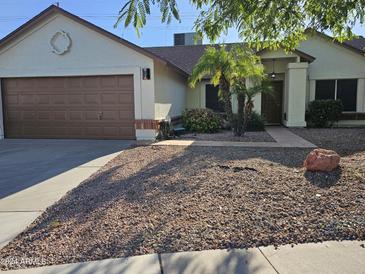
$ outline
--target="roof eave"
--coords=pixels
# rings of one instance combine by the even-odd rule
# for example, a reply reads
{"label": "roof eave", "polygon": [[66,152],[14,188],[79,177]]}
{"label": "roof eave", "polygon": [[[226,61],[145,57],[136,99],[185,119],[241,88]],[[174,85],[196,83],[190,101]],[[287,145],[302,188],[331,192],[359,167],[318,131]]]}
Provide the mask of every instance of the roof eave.
{"label": "roof eave", "polygon": [[[314,61],[316,58],[308,54],[296,49],[295,48],[292,52],[299,56],[300,57],[301,57],[310,63]],[[270,49],[263,49],[256,52],[257,55],[263,53],[264,51],[268,51]]]}

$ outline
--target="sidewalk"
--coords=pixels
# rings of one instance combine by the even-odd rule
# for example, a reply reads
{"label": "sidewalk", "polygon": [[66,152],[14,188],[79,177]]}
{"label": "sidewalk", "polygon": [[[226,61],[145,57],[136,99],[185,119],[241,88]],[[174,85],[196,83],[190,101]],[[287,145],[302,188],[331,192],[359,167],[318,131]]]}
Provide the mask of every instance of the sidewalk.
{"label": "sidewalk", "polygon": [[308,141],[297,135],[292,132],[284,127],[275,126],[265,127],[266,132],[276,141],[274,142],[243,142],[221,141],[216,141],[182,140],[177,139],[175,140],[168,140],[162,141],[152,144],[154,146],[207,146],[211,147],[215,146],[240,147],[283,147],[306,148],[315,148],[316,146]]}
{"label": "sidewalk", "polygon": [[21,274],[25,273],[36,274],[51,274],[56,273],[63,274],[70,273],[87,274],[96,273],[100,274],[105,273],[111,274],[115,273],[122,274],[238,274],[259,273],[265,274],[286,273],[294,274],[317,273],[360,274],[365,272],[365,248],[361,247],[365,242],[351,241],[337,242],[331,241],[318,244],[303,244],[292,247],[288,245],[280,247],[276,250],[273,246],[259,248],[227,250],[216,250],[189,252],[174,253],[170,254],[154,254],[118,259],[111,259],[99,261],[45,267],[3,272],[6,273]]}

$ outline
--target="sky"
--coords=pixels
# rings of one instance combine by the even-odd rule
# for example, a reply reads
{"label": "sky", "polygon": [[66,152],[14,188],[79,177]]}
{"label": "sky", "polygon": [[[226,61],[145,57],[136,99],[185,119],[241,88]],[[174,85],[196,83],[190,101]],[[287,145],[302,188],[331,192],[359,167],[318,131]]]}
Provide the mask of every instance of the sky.
{"label": "sky", "polygon": [[[138,37],[135,30],[131,27],[125,29],[122,23],[117,29],[113,27],[120,9],[127,0],[0,0],[0,39],[8,34],[54,3],[59,2],[60,7],[127,40],[140,46],[166,46],[173,45],[173,33],[189,32],[193,31],[193,24],[198,14],[194,7],[190,5],[189,0],[178,0],[178,5],[182,21],[180,24],[174,20],[169,25],[161,23],[159,10],[153,8],[151,16],[148,17],[147,24],[141,31],[140,37]],[[236,31],[232,29],[229,33],[220,39],[221,42],[237,42],[239,39]],[[365,26],[356,26],[354,30],[356,34],[365,36]]]}

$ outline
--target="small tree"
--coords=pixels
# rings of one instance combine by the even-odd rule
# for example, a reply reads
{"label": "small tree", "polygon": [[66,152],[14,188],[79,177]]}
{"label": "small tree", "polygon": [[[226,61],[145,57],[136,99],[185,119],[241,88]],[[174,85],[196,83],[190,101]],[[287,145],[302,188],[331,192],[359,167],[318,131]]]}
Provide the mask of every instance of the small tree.
{"label": "small tree", "polygon": [[224,105],[224,109],[226,113],[228,121],[231,123],[233,120],[233,116],[231,100],[230,89],[232,80],[234,76],[235,61],[232,57],[232,54],[226,50],[225,46],[221,46],[215,47],[209,46],[211,47],[207,47],[204,53],[201,57],[196,65],[193,70],[189,82],[190,86],[194,88],[198,82],[202,80],[204,77],[211,76],[211,83],[216,86],[218,85],[219,89]]}
{"label": "small tree", "polygon": [[220,95],[223,101],[226,114],[231,127],[235,128],[236,123],[234,123],[231,99],[231,86],[235,84],[236,81],[240,81],[243,79],[252,77],[255,78],[262,78],[264,74],[263,67],[260,63],[260,58],[253,53],[253,51],[242,45],[238,45],[232,46],[230,50],[226,50],[226,46],[221,45],[217,47],[208,47],[194,68],[189,81],[191,87],[195,87],[196,83],[200,81],[205,77],[211,77],[211,83],[216,86],[219,86]]}
{"label": "small tree", "polygon": [[239,136],[243,136],[247,128],[247,126],[252,114],[254,106],[254,97],[259,94],[266,93],[272,93],[272,87],[270,83],[264,76],[259,78],[257,77],[249,79],[252,81],[253,85],[252,87],[247,87],[246,82],[244,79],[235,82],[233,89],[233,93],[236,94],[238,102],[238,112],[235,129],[235,134]]}
{"label": "small tree", "polygon": [[[341,42],[353,38],[352,30],[357,24],[364,25],[365,11],[365,0],[254,0],[191,0],[190,3],[200,12],[195,21],[195,28],[198,33],[206,35],[210,40],[214,40],[232,28],[236,29],[242,39],[260,48],[271,48],[275,49],[280,47],[289,50],[295,49],[301,41],[305,40],[307,28],[315,29],[324,32],[331,32],[335,39]],[[137,30],[146,25],[152,10],[152,6],[156,6],[161,13],[161,21],[169,23],[174,18],[181,22],[177,0],[127,0],[125,4],[120,11],[116,27],[121,20],[127,28],[131,23]]]}

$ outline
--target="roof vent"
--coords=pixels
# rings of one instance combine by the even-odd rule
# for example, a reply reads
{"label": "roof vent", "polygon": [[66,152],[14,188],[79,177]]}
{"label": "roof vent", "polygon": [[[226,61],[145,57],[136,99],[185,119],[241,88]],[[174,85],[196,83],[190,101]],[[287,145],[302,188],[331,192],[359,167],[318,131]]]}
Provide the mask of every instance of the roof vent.
{"label": "roof vent", "polygon": [[196,33],[194,32],[190,32],[192,33],[178,33],[174,34],[174,44],[175,46],[184,45],[201,45],[202,43],[202,39],[199,39],[201,38],[195,40]]}

